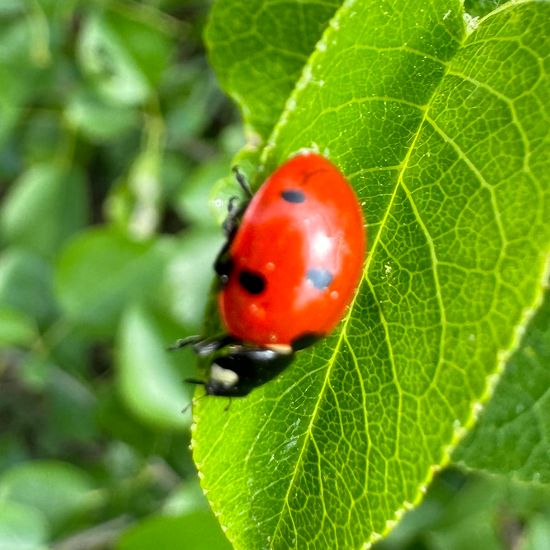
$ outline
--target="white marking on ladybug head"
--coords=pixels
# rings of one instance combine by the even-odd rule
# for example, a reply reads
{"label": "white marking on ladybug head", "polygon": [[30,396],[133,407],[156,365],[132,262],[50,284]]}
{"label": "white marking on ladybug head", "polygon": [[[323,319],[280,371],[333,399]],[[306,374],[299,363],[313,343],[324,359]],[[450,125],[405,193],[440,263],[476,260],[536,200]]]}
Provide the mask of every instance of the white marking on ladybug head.
{"label": "white marking on ladybug head", "polygon": [[237,385],[239,381],[239,376],[233,371],[229,369],[224,368],[215,363],[213,363],[211,367],[210,374],[210,384],[214,384],[222,387],[225,389],[230,389]]}

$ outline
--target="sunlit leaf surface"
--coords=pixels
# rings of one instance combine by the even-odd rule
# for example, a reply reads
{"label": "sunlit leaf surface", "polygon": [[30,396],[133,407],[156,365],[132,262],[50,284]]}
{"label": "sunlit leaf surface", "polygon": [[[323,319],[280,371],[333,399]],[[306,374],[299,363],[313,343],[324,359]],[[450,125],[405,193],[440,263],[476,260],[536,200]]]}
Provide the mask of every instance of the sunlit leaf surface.
{"label": "sunlit leaf surface", "polygon": [[[550,243],[548,172],[548,47],[550,4],[534,2],[507,4],[476,22],[465,23],[460,2],[381,2],[345,1],[305,59],[302,72],[264,151],[262,176],[302,147],[316,148],[343,169],[360,197],[368,224],[369,253],[358,294],[338,329],[327,340],[304,352],[282,376],[243,399],[234,399],[228,411],[226,399],[207,398],[198,402],[195,410],[194,453],[208,497],[235,548],[356,548],[380,538],[419,497],[436,469],[448,461],[449,454],[476,416],[517,341],[518,328],[527,325],[527,312],[539,302]],[[238,46],[245,57],[257,45],[242,45],[242,34],[234,29],[222,41],[211,34],[212,59],[223,75],[235,68]],[[271,40],[277,20],[260,32],[260,15],[278,3],[265,0],[250,17],[248,32]],[[257,66],[239,76],[249,79],[249,95],[240,100],[253,111],[260,100],[251,82],[270,77]],[[284,4],[296,17],[285,15],[288,48],[301,29],[297,1]],[[227,0],[218,2],[218,12],[248,9],[249,2]],[[225,80],[229,93],[243,94],[232,82]]]}

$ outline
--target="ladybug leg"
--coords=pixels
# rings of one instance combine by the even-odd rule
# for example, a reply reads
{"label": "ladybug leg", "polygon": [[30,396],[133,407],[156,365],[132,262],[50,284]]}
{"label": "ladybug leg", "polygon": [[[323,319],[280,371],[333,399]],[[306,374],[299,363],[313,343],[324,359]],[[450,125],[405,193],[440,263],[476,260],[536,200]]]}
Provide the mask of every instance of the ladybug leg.
{"label": "ladybug leg", "polygon": [[242,210],[242,208],[236,204],[238,201],[238,197],[232,196],[229,200],[227,208],[227,216],[222,225],[222,228],[225,236],[229,239],[232,237],[238,225],[239,220]]}
{"label": "ladybug leg", "polygon": [[226,334],[223,334],[218,336],[206,339],[203,339],[196,343],[192,346],[193,350],[198,356],[202,357],[210,355],[219,350],[233,344],[240,343],[237,339],[230,335]]}
{"label": "ladybug leg", "polygon": [[[185,406],[181,411],[182,414],[186,413],[193,405],[194,403],[202,398],[208,394],[204,394],[196,399],[194,399],[185,405]],[[189,378],[184,380],[184,382],[192,384],[197,385],[205,386],[205,382],[197,379]]]}
{"label": "ladybug leg", "polygon": [[214,269],[222,285],[226,284],[232,269],[233,263],[229,251],[239,225],[241,216],[245,208],[247,203],[243,205],[236,205],[236,201],[238,201],[238,197],[231,197],[228,204],[228,214],[222,226],[225,235],[227,239],[224,245],[218,254],[214,263]]}
{"label": "ladybug leg", "polygon": [[178,350],[190,346],[198,356],[202,357],[210,355],[223,348],[233,344],[240,343],[233,337],[227,334],[223,334],[212,338],[204,338],[200,336],[191,336],[178,340],[174,345],[169,348],[170,351]]}
{"label": "ladybug leg", "polygon": [[232,262],[228,252],[237,231],[242,215],[248,204],[249,200],[253,195],[244,175],[239,171],[238,167],[234,167],[233,170],[236,176],[237,181],[247,196],[247,200],[243,203],[239,203],[239,197],[233,196],[229,199],[227,207],[227,216],[222,225],[223,232],[227,239],[225,244],[220,251],[215,261],[214,268],[222,284],[226,284],[232,267]]}
{"label": "ladybug leg", "polygon": [[222,285],[224,285],[228,282],[229,276],[231,272],[233,267],[233,263],[230,256],[229,252],[231,241],[227,241],[219,253],[215,261],[214,266],[215,273],[217,274],[218,278]]}
{"label": "ladybug leg", "polygon": [[248,199],[252,198],[252,191],[248,182],[244,174],[240,171],[238,166],[234,166],[232,170],[234,174],[237,181],[244,192]]}
{"label": "ladybug leg", "polygon": [[201,340],[201,336],[195,335],[194,336],[190,336],[183,338],[177,340],[175,344],[174,344],[167,349],[170,351],[176,351],[185,347],[193,345],[197,343]]}

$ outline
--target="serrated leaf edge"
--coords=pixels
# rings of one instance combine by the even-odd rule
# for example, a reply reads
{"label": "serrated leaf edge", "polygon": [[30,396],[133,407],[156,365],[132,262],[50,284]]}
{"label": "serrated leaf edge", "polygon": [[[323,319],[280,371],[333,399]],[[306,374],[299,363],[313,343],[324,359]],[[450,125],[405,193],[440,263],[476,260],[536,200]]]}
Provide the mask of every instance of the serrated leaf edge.
{"label": "serrated leaf edge", "polygon": [[[452,443],[448,459],[462,438],[476,422],[479,415],[483,411],[483,406],[492,396],[500,379],[506,368],[507,364],[511,357],[520,347],[524,337],[527,333],[527,328],[538,311],[544,300],[545,294],[550,288],[550,249],[545,255],[545,264],[540,282],[539,290],[534,299],[533,304],[522,311],[522,316],[521,320],[515,328],[510,348],[506,350],[500,350],[498,354],[497,370],[493,374],[489,375],[487,386],[480,400],[472,406],[476,409],[463,428],[464,432],[459,435],[458,441]],[[524,484],[536,484],[542,487],[548,487],[549,483],[543,483],[534,479],[530,480],[525,479],[518,476],[517,472],[512,472],[506,476],[517,483]],[[480,471],[492,475],[497,475],[495,472],[487,468],[470,468],[462,461],[454,462],[466,471]]]}

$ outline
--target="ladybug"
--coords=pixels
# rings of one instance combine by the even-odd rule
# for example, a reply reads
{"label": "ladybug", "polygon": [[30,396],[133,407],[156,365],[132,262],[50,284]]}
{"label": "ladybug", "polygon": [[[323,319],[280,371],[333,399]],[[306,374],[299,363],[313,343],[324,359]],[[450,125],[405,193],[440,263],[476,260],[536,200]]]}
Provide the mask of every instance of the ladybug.
{"label": "ladybug", "polygon": [[212,356],[208,381],[187,380],[205,386],[207,395],[244,396],[257,387],[271,380],[290,364],[295,353],[328,334],[342,318],[361,277],[366,245],[364,222],[361,209],[353,190],[338,169],[323,156],[308,151],[293,157],[277,169],[263,184],[253,197],[242,174],[235,170],[237,180],[249,198],[239,207],[234,197],[229,201],[227,218],[223,225],[227,239],[214,264],[219,286],[218,295],[219,312],[227,333],[210,339],[194,336],[177,341],[176,348],[190,345],[199,356]]}

